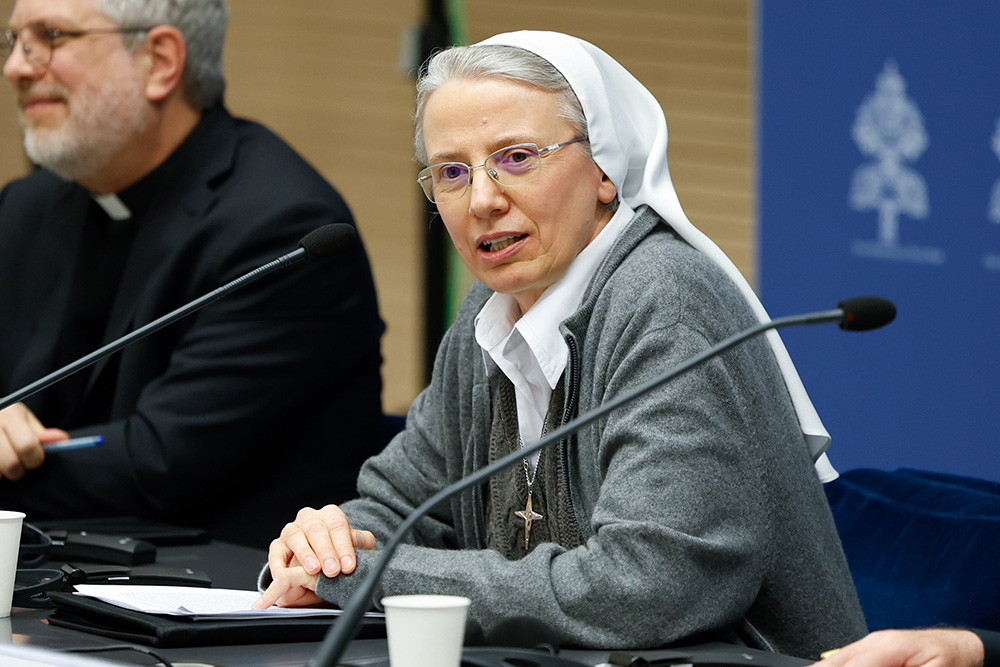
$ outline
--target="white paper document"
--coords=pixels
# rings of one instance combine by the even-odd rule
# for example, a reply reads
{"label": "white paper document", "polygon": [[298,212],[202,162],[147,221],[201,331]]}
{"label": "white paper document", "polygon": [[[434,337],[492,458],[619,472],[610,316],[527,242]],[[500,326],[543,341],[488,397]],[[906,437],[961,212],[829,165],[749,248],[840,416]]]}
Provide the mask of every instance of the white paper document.
{"label": "white paper document", "polygon": [[[257,591],[174,586],[113,585],[80,584],[75,586],[76,592],[124,608],[153,614],[174,615],[218,620],[264,618],[279,616],[339,616],[342,610],[325,608],[293,608],[273,607],[263,610],[251,609],[251,604],[261,596]],[[382,613],[366,612],[367,617],[383,617]]]}

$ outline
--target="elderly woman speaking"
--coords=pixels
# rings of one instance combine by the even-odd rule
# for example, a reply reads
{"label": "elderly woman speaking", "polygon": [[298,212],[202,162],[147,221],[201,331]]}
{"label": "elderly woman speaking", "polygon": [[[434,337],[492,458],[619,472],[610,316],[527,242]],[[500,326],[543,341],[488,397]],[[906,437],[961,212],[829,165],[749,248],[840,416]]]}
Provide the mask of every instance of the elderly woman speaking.
{"label": "elderly woman speaking", "polygon": [[[360,499],[318,510],[304,509],[272,544],[257,606],[344,603],[379,554],[378,548],[413,508],[451,482],[516,449],[767,316],[750,287],[723,253],[686,219],[671,183],[666,161],[666,122],[652,95],[614,60],[590,43],[559,33],[515,32],[436,54],[418,83],[416,151],[425,165],[418,182],[436,207],[458,252],[476,278],[440,347],[430,384],[412,404],[405,430],[365,466],[358,479]],[[724,639],[805,657],[859,638],[867,630],[819,478],[833,472],[821,453],[829,441],[776,334],[751,341],[646,395],[479,488],[462,494],[421,522],[390,563],[375,595],[433,593],[469,596],[471,617],[488,629],[509,616],[532,616],[553,626],[564,643],[601,648],[653,647],[696,638]]]}

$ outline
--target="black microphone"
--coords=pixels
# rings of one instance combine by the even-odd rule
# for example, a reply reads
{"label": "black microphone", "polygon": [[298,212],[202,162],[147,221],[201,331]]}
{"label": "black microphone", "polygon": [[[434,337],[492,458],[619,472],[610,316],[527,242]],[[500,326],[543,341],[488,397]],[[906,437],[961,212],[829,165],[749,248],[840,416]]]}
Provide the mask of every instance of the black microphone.
{"label": "black microphone", "polygon": [[889,323],[895,318],[896,312],[895,305],[889,300],[873,296],[865,296],[844,300],[838,304],[838,308],[842,309],[845,313],[839,324],[840,328],[845,330],[864,331],[881,327]]}
{"label": "black microphone", "polygon": [[868,330],[888,324],[895,317],[896,308],[890,301],[877,297],[857,297],[840,302],[837,309],[784,317],[757,324],[723,340],[677,366],[555,429],[533,443],[526,443],[524,447],[505,456],[440,490],[410,513],[387,543],[365,580],[360,584],[325,637],[317,653],[309,662],[310,667],[334,667],[358,629],[361,620],[368,607],[372,594],[394,552],[419,520],[440,503],[462,491],[486,481],[496,474],[521,463],[524,458],[568,437],[617,408],[629,403],[661,385],[750,338],[772,329],[792,326],[839,322],[841,328],[848,330]]}
{"label": "black microphone", "polygon": [[339,223],[326,225],[314,230],[301,239],[296,249],[239,277],[207,294],[113,341],[93,352],[16,391],[0,400],[0,410],[16,403],[118,351],[160,329],[192,313],[271,272],[291,265],[305,259],[311,262],[327,259],[356,237],[356,230],[351,225]]}

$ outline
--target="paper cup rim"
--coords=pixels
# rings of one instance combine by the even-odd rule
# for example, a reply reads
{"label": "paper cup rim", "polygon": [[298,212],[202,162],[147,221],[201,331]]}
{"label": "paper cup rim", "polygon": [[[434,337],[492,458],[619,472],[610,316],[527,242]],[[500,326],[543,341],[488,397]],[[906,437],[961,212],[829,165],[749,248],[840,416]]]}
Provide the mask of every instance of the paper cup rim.
{"label": "paper cup rim", "polygon": [[461,596],[426,594],[417,594],[413,595],[395,595],[382,598],[381,603],[384,608],[388,607],[426,609],[468,607],[471,603],[470,598]]}
{"label": "paper cup rim", "polygon": [[0,510],[0,521],[3,521],[19,519],[23,520],[27,516],[22,512],[11,510]]}

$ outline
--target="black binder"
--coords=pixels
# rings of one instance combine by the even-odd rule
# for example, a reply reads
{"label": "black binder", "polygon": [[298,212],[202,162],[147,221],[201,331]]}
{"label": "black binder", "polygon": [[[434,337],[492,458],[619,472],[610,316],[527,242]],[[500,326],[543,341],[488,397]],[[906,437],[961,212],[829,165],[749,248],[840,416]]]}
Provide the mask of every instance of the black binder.
{"label": "black binder", "polygon": [[[164,648],[320,641],[338,617],[328,616],[306,617],[286,617],[214,620],[209,617],[189,617],[151,614],[123,608],[89,597],[62,592],[53,592],[48,595],[56,607],[49,619],[50,624],[100,635],[122,641]],[[384,618],[365,617],[362,623],[358,638],[385,637]]]}

